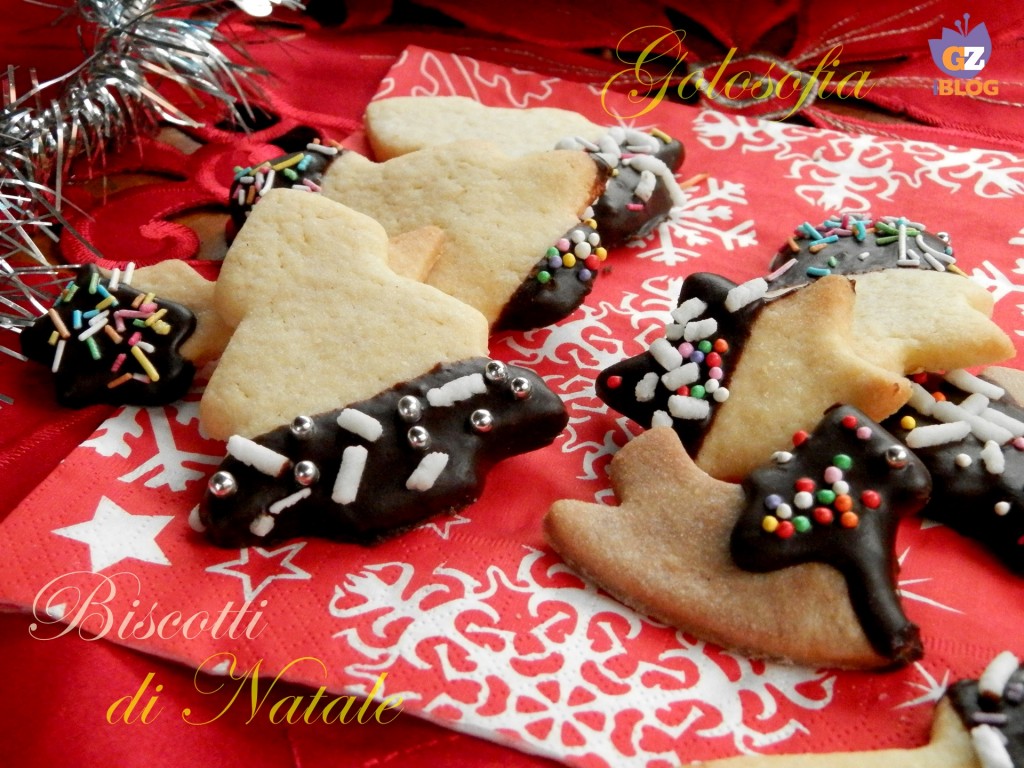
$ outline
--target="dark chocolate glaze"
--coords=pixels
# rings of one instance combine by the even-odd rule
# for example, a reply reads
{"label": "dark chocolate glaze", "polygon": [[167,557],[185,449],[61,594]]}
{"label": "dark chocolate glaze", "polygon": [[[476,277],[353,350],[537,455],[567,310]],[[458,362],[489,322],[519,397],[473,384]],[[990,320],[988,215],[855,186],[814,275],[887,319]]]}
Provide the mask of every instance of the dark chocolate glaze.
{"label": "dark chocolate glaze", "polygon": [[[916,241],[917,233],[931,250],[942,253],[949,262],[955,263],[947,240],[903,220],[907,228],[906,249],[919,257],[920,267],[899,263],[900,257],[899,236],[891,233],[898,232],[900,218],[886,217],[877,220],[869,215],[855,215],[847,214],[829,219],[812,227],[819,234],[835,242],[820,242],[801,225],[794,230],[792,241],[798,247],[795,252],[789,243],[783,245],[771,260],[769,270],[774,271],[795,258],[793,266],[771,282],[771,290],[797,287],[811,282],[826,274],[858,275],[892,268],[909,269],[935,269],[922,255],[923,249]],[[862,218],[863,229],[854,223]],[[943,267],[948,270],[950,265],[943,263]],[[811,253],[812,247],[821,249]]]}
{"label": "dark chocolate glaze", "polygon": [[[100,292],[90,293],[89,289],[93,276],[97,274],[97,284],[105,289],[110,285],[108,279],[99,279],[97,266],[90,264],[83,268],[72,283],[78,287],[70,301],[59,299],[54,308],[71,335],[66,340],[59,368],[54,376],[57,401],[63,406],[77,408],[99,403],[118,405],[153,405],[172,402],[187,393],[195,373],[194,365],[180,355],[180,347],[195,330],[196,320],[192,312],[182,305],[155,297],[153,303],[166,311],[161,320],[171,328],[167,334],[156,333],[156,326],[136,328],[132,319],[126,319],[120,344],[102,331],[92,336],[100,355],[100,360],[94,359],[87,343],[77,338],[89,327],[86,319],[78,330],[73,328],[73,312],[93,310],[105,298]],[[20,334],[22,352],[33,360],[51,367],[57,347],[48,343],[56,328],[50,315],[44,315]],[[130,353],[129,340],[138,332],[143,342],[153,345],[155,351],[144,353],[160,375],[157,381],[133,379],[110,389],[107,384],[126,373],[145,375],[141,363]],[[130,309],[133,301],[147,292],[122,285],[110,293],[117,301],[117,306],[110,306],[110,327],[114,328],[114,312]],[[116,373],[111,370],[119,354],[126,355]]]}
{"label": "dark chocolate glaze", "polygon": [[[868,639],[879,654],[895,663],[906,663],[922,657],[919,629],[905,617],[896,592],[897,563],[894,548],[898,519],[923,507],[932,488],[929,475],[923,464],[877,424],[851,406],[837,406],[830,409],[811,435],[793,449],[787,462],[778,461],[754,471],[743,483],[748,503],[733,532],[730,549],[737,564],[748,571],[765,572],[809,562],[824,562],[842,571],[848,586],[851,602]],[[841,455],[849,458],[852,465],[842,471],[841,481],[849,485],[845,496],[857,518],[854,528],[842,525],[842,504],[817,497],[817,491],[832,492],[834,483],[823,478],[827,469],[842,462],[833,458]],[[813,506],[802,510],[796,497],[797,479],[814,481]],[[780,508],[772,506],[779,500],[789,505],[791,517],[775,514]],[[865,500],[864,492],[877,493],[877,504],[873,509]],[[765,528],[766,517],[779,524],[773,533]],[[823,521],[817,521],[816,509],[829,510]],[[797,527],[784,535],[783,523]],[[870,434],[857,434],[864,427]],[[898,454],[901,460],[890,462]]]}
{"label": "dark chocolate glaze", "polygon": [[[989,472],[981,456],[984,442],[970,433],[963,440],[931,447],[917,448],[913,450],[932,474],[936,492],[921,514],[980,542],[1014,572],[1024,575],[1024,442],[1007,442],[1000,447],[1005,464],[1003,472],[996,474]],[[937,420],[920,413],[908,405],[886,420],[883,425],[904,441],[910,430],[900,425],[905,416],[913,418],[917,427],[938,424]],[[933,375],[923,378],[917,377],[929,392],[940,391],[950,402],[959,403],[968,395],[937,376]],[[992,401],[987,406],[1024,424],[1024,409],[1007,395]],[[1010,506],[1003,514],[996,514],[996,505],[1003,501]],[[963,455],[971,459],[968,466],[959,465],[956,458]]]}
{"label": "dark chocolate glaze", "polygon": [[[552,324],[566,317],[581,305],[592,289],[600,268],[596,254],[588,266],[584,259],[578,259],[572,267],[552,267],[552,257],[557,261],[561,257],[545,255],[534,267],[528,276],[505,305],[494,325],[493,330],[528,330]],[[565,238],[570,239],[574,232],[581,232],[585,238],[598,231],[593,227],[582,222],[565,234]],[[543,283],[539,277],[542,273],[549,278]]]}
{"label": "dark chocolate glaze", "polygon": [[[293,178],[282,169],[276,170],[270,188],[290,188],[295,184],[314,191],[314,189],[303,184],[304,179],[318,187],[327,168],[342,151],[339,149],[336,155],[330,155],[314,150],[301,150],[288,153],[245,169],[236,169],[235,179],[231,186],[228,202],[230,215],[237,230],[243,226],[251,209],[261,198],[262,185],[259,178],[252,184],[242,183],[245,178],[256,178],[254,174],[259,173],[266,174],[267,169],[285,164],[299,156],[298,162],[288,168],[297,176]],[[244,195],[252,187],[256,188],[252,202],[239,201],[239,190],[242,189]]]}
{"label": "dark chocolate glaze", "polygon": [[[650,199],[645,202],[636,197],[634,192],[640,179],[640,172],[630,166],[620,164],[615,175],[610,176],[601,197],[593,204],[594,217],[599,224],[608,248],[612,248],[647,235],[660,223],[666,219],[673,205],[672,197],[665,185],[659,180]],[[654,156],[661,160],[674,172],[682,165],[685,153],[680,141],[672,139],[668,142],[659,141],[660,147]],[[641,209],[631,210],[626,206],[630,204],[643,205]]]}
{"label": "dark chocolate glaze", "polygon": [[[287,425],[256,438],[256,442],[290,458],[293,464],[311,460],[319,469],[319,480],[309,487],[312,495],[275,515],[273,529],[264,536],[255,535],[249,527],[271,504],[302,489],[290,470],[280,479],[269,477],[230,456],[218,467],[234,476],[238,489],[233,495],[219,498],[208,492],[199,515],[210,541],[222,546],[238,547],[309,536],[366,544],[410,527],[433,515],[453,512],[474,502],[481,494],[489,467],[500,460],[546,446],[560,434],[568,419],[563,403],[532,371],[507,365],[504,380],[485,379],[487,391],[449,406],[428,406],[426,392],[460,377],[484,372],[488,359],[474,358],[435,368],[431,372],[350,407],[378,420],[384,429],[379,439],[371,442],[337,425],[339,410],[314,416],[315,428],[312,436],[297,437]],[[346,447],[359,445],[369,449],[356,500],[344,505],[330,499]],[[449,457],[447,466],[429,491],[408,491],[406,481],[426,453],[443,451]],[[414,422],[405,421],[397,409],[402,397],[413,396],[422,404],[422,416]],[[412,447],[406,435],[411,427],[424,427],[431,437],[427,449]],[[493,416],[492,428],[485,433],[473,428],[470,416],[481,408]],[[518,378],[528,382],[530,395],[519,399],[513,390]]]}
{"label": "dark chocolate glaze", "polygon": [[[724,340],[728,345],[728,351],[720,354],[722,374],[721,385],[728,387],[729,378],[737,363],[750,333],[750,329],[763,304],[759,299],[734,312],[729,312],[724,305],[727,293],[737,285],[726,278],[710,273],[696,273],[687,277],[682,286],[677,305],[695,297],[705,302],[709,307],[698,319],[713,317],[718,321],[718,331],[710,338]],[[596,381],[596,391],[601,400],[620,413],[632,419],[645,428],[650,428],[655,411],[667,411],[670,397],[676,393],[659,382],[653,399],[646,402],[638,402],[635,395],[636,385],[651,371],[660,375],[667,372],[648,351],[610,366],[599,374]],[[691,455],[695,455],[714,419],[717,404],[711,395],[707,395],[711,408],[708,416],[702,419],[673,419],[673,427],[684,446]],[[709,369],[706,356],[700,367],[704,375]],[[700,382],[704,383],[707,377],[702,375]],[[682,340],[674,344],[677,348]]]}
{"label": "dark chocolate glaze", "polygon": [[[1024,685],[1024,667],[1019,667],[1011,676],[1003,696],[997,700],[991,697],[980,695],[978,680],[962,680],[952,684],[947,695],[967,731],[984,722],[997,728],[1006,738],[1005,746],[1015,768],[1024,768],[1024,701],[1014,690],[1019,691]],[[997,718],[1001,721],[1005,715],[1005,723],[990,722]]]}

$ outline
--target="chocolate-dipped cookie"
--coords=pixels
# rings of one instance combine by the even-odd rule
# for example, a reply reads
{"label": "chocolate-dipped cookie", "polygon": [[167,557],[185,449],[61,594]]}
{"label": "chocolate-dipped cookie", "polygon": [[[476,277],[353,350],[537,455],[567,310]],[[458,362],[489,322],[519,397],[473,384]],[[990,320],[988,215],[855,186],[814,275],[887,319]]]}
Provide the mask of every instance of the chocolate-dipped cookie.
{"label": "chocolate-dipped cookie", "polygon": [[196,318],[188,308],[127,284],[121,274],[104,279],[95,265],[85,265],[64,289],[49,310],[19,334],[22,351],[30,359],[49,366],[54,374],[56,398],[61,405],[77,408],[97,403],[145,405],[163,404],[178,399],[189,390],[195,371],[194,364],[181,355],[181,346],[195,330]]}
{"label": "chocolate-dipped cookie", "polygon": [[[907,405],[885,421],[885,427],[910,447],[932,474],[936,492],[922,514],[982,543],[1010,569],[1024,576],[1024,406],[1002,387],[987,376],[977,377],[962,369],[943,375],[915,376],[914,392]],[[992,376],[1008,376],[1021,384],[1022,372],[1006,369],[993,369]]]}
{"label": "chocolate-dipped cookie", "polygon": [[227,440],[228,457],[211,478],[200,518],[211,541],[221,546],[248,546],[304,536],[367,543],[407,528],[431,516],[461,509],[479,498],[489,468],[497,461],[550,444],[568,422],[565,407],[538,376],[526,370],[481,357],[438,367],[423,376],[390,389],[373,398],[329,413],[298,417],[295,421],[251,440],[236,436]]}

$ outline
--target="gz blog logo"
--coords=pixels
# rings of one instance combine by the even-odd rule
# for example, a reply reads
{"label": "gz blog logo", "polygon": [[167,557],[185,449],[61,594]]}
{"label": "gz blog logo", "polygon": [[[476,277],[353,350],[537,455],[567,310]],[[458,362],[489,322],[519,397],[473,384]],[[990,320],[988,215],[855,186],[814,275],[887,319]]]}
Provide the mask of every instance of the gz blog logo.
{"label": "gz blog logo", "polygon": [[984,23],[968,30],[969,14],[964,13],[963,21],[955,21],[956,30],[943,27],[941,39],[930,39],[929,44],[934,63],[944,73],[955,79],[940,79],[935,81],[932,92],[936,95],[998,95],[998,82],[994,80],[982,80],[979,75],[988,62],[992,47],[990,36]]}

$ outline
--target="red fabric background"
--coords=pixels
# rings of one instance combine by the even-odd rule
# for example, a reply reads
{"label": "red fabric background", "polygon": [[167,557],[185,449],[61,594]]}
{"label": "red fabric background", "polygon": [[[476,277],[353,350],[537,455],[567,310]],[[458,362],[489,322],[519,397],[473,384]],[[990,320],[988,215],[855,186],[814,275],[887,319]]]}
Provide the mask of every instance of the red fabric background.
{"label": "red fabric background", "polygon": [[[16,765],[176,765],[196,759],[254,767],[352,765],[549,765],[548,761],[523,755],[407,717],[384,728],[256,728],[237,721],[191,730],[170,719],[133,728],[130,738],[98,717],[113,700],[132,691],[147,672],[157,669],[168,680],[166,704],[179,707],[191,682],[191,672],[105,643],[86,644],[72,638],[43,644],[27,638],[25,616],[0,616],[0,675],[5,693],[0,700],[0,748]],[[307,18],[297,20],[309,30],[302,44],[292,47],[258,42],[262,34],[239,27],[254,54],[274,74],[271,102],[284,119],[278,126],[248,138],[249,152],[300,124],[312,123],[340,138],[359,127],[362,109],[401,50],[412,43],[572,78],[602,82],[613,69],[610,61],[579,52],[583,46],[612,45],[625,30],[647,23],[672,23],[662,8],[649,4],[632,4],[626,18],[604,15],[581,21],[581,9],[537,18],[513,2],[470,13],[451,3],[433,3],[471,26],[467,29],[397,28],[353,29],[356,13],[343,28],[320,28]],[[14,398],[17,406],[0,410],[0,517],[7,513],[111,412],[101,407],[75,412],[57,411],[49,397],[45,374],[0,360],[0,392]],[[886,127],[903,135],[985,146],[1024,147],[1024,123],[1006,107],[978,105],[935,113],[934,104],[895,88],[877,102],[885,108],[917,116],[922,125]],[[75,60],[76,35],[68,26],[44,30],[39,26],[51,13],[30,5],[4,0],[0,5],[8,22],[0,31],[1,63],[34,64],[43,78],[67,71]],[[774,3],[769,13],[699,17],[693,8],[683,9],[708,29],[703,48],[693,47],[706,61],[731,44],[749,51],[783,15]],[[169,151],[166,170],[170,183],[164,194],[151,197],[154,207],[138,215],[143,222],[157,218],[170,208],[211,204],[216,183],[190,177],[188,198],[174,179],[181,158]],[[972,11],[1006,42],[1020,38],[1019,23],[1002,3],[988,8],[974,4]],[[918,56],[885,64],[892,73],[934,77],[934,65]],[[151,235],[166,239],[170,255],[189,254],[190,236],[185,230],[165,227]],[[791,52],[804,40],[805,51],[830,22],[809,11]],[[324,88],[345,92],[333,123],[325,125],[319,107]],[[98,210],[95,224],[82,220],[82,228],[103,237],[102,216],[121,215],[116,207]],[[113,159],[114,168],[131,169],[135,155],[129,151]],[[961,13],[957,4],[940,4],[949,25]],[[1018,70],[1005,60],[992,63],[1007,80]],[[894,53],[868,46],[862,51],[865,60]],[[910,44],[905,37],[898,48],[909,50],[929,36],[922,32]],[[205,141],[227,138],[208,129],[199,133]],[[815,113],[808,118],[828,124],[830,115]]]}

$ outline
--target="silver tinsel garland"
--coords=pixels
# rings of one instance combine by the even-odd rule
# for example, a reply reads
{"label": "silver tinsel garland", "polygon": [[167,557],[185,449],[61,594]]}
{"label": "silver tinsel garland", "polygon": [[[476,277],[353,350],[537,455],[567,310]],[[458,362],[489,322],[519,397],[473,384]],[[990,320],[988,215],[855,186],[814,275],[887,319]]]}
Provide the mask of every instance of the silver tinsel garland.
{"label": "silver tinsel garland", "polygon": [[[15,268],[10,261],[47,263],[37,241],[39,237],[77,236],[61,213],[66,204],[62,191],[73,161],[94,163],[138,134],[162,122],[191,127],[200,125],[161,94],[159,86],[172,83],[189,92],[205,94],[230,106],[234,110],[247,110],[246,93],[253,67],[233,61],[220,48],[229,42],[217,31],[216,13],[232,6],[206,0],[77,0],[65,11],[79,19],[83,37],[96,39],[91,52],[77,68],[49,82],[39,83],[34,72],[24,73],[9,65],[0,75],[3,108],[0,112],[0,328],[16,329],[40,312],[37,287],[30,287],[20,279],[23,272],[37,275],[41,267]],[[298,0],[235,0],[236,6],[253,15],[267,15],[275,4],[301,10]],[[30,86],[20,94],[17,84],[28,80]]]}

